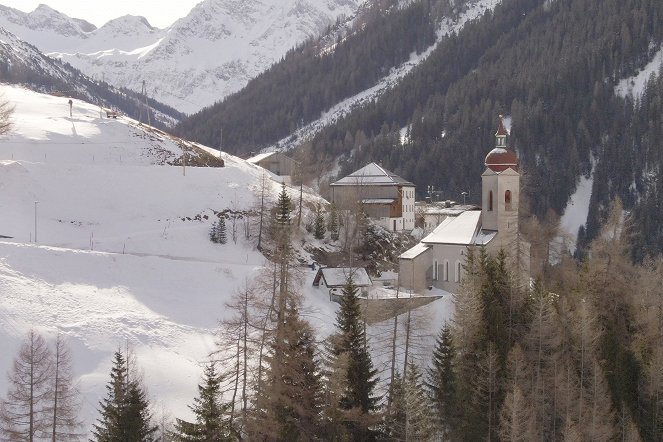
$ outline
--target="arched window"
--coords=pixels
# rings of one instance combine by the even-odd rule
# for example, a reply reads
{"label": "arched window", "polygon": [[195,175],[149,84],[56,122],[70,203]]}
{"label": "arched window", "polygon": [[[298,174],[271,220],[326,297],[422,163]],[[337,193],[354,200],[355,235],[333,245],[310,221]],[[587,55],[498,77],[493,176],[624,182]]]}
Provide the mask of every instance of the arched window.
{"label": "arched window", "polygon": [[460,261],[456,261],[455,281],[455,282],[460,283],[461,281],[461,272],[462,268],[461,263]]}
{"label": "arched window", "polygon": [[493,194],[492,190],[490,190],[488,196],[488,211],[492,211],[493,209]]}
{"label": "arched window", "polygon": [[512,209],[512,197],[511,192],[510,190],[506,190],[504,199],[505,201],[505,210],[507,211],[511,211]]}
{"label": "arched window", "polygon": [[445,260],[444,263],[444,281],[449,281],[449,264],[448,260]]}
{"label": "arched window", "polygon": [[439,275],[439,268],[438,261],[434,261],[433,274],[433,280],[436,280],[437,282]]}

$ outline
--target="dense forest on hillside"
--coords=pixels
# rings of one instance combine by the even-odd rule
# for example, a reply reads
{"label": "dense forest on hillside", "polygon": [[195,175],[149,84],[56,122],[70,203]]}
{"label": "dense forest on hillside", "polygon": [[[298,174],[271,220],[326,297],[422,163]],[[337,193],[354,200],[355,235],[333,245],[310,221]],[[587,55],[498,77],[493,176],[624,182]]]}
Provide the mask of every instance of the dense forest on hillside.
{"label": "dense forest on hillside", "polygon": [[396,7],[397,1],[389,0],[375,3],[357,19],[349,33],[338,30],[336,41],[331,43],[321,40],[311,40],[292,50],[279,62],[250,82],[248,87],[228,97],[222,102],[198,113],[181,123],[177,129],[179,135],[188,137],[212,146],[219,146],[222,135],[224,150],[235,153],[247,153],[287,136],[299,127],[316,119],[326,110],[338,102],[372,86],[392,68],[407,60],[412,52],[421,52],[433,43],[435,36],[435,24],[431,17],[431,1],[415,2],[402,10]]}
{"label": "dense forest on hillside", "polygon": [[[654,215],[661,212],[662,198],[653,181],[661,161],[655,130],[662,117],[658,104],[661,83],[655,83],[638,102],[615,95],[614,86],[619,80],[635,74],[660,47],[663,37],[663,3],[655,0],[504,0],[495,10],[466,25],[458,34],[442,40],[430,56],[399,84],[369,104],[350,113],[315,136],[307,160],[308,164],[331,164],[340,157],[341,176],[374,161],[415,183],[420,190],[432,185],[441,190],[445,199],[457,199],[464,190],[478,203],[484,155],[491,149],[499,113],[512,118],[512,135],[508,143],[517,151],[524,176],[526,209],[543,218],[549,210],[561,214],[581,175],[588,176],[594,170],[594,191],[588,223],[579,234],[581,250],[597,235],[610,201],[619,195],[627,211],[636,215],[634,258],[663,251]],[[458,13],[446,0],[416,2],[408,8],[383,16],[374,29],[366,26],[355,42],[350,38],[338,43],[334,53],[320,57],[309,54],[314,42],[288,55],[283,62],[213,111],[214,117],[203,124],[200,117],[213,115],[207,110],[181,127],[189,135],[215,145],[219,128],[224,125],[224,148],[235,153],[258,149],[279,139],[338,100],[357,91],[350,87],[339,93],[336,86],[350,83],[347,77],[364,65],[388,67],[399,59],[372,48],[371,57],[378,56],[382,63],[366,58],[358,43],[383,31],[404,41],[428,43],[414,24],[435,22],[441,11]],[[311,77],[308,73],[327,59],[333,67],[322,77]],[[373,70],[367,84],[387,71]],[[278,106],[271,105],[270,94],[277,90]],[[399,132],[407,129],[407,142],[403,145]],[[316,91],[305,100],[303,91]],[[346,60],[361,60],[358,66]]]}

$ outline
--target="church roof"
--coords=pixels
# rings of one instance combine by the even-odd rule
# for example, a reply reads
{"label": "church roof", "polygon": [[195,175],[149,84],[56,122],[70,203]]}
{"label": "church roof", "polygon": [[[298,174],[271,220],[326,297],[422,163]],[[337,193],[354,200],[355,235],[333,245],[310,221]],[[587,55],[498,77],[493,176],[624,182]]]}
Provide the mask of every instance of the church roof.
{"label": "church roof", "polygon": [[333,186],[366,185],[380,186],[397,185],[415,186],[412,183],[387,170],[373,162],[343,178],[331,184]]}
{"label": "church roof", "polygon": [[511,168],[517,171],[518,169],[518,160],[515,152],[507,148],[496,147],[488,153],[488,154],[485,158],[485,166],[496,172],[501,172],[509,168]]}
{"label": "church roof", "polygon": [[508,135],[508,131],[507,131],[503,121],[503,117],[501,114],[499,117],[499,121],[498,128],[496,132],[495,136],[506,136]]}
{"label": "church roof", "polygon": [[420,241],[423,243],[428,244],[447,244],[470,245],[474,244],[477,236],[480,230],[481,216],[481,211],[476,210],[474,211],[467,211],[462,213],[456,217],[450,217],[446,219],[436,229]]}

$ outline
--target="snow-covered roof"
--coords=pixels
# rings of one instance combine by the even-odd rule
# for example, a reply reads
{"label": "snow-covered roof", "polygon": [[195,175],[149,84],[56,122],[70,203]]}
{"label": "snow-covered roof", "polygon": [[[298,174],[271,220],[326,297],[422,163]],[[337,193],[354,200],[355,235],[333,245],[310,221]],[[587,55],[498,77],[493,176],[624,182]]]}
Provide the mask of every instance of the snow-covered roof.
{"label": "snow-covered roof", "polygon": [[435,229],[429,235],[422,239],[422,243],[455,244],[472,245],[480,227],[481,215],[481,211],[476,211],[467,211],[462,213],[456,217],[448,217]]}
{"label": "snow-covered roof", "polygon": [[256,155],[247,159],[246,161],[253,164],[257,164],[259,162],[272,156],[278,152],[271,151],[273,152],[267,152]]}
{"label": "snow-covered roof", "polygon": [[414,187],[414,184],[385,169],[373,162],[330,185],[334,186],[355,185],[372,185],[376,186],[399,185],[411,186]]}
{"label": "snow-covered roof", "polygon": [[361,203],[366,204],[390,204],[394,202],[396,200],[393,198],[371,198],[367,199],[362,199]]}
{"label": "snow-covered roof", "polygon": [[419,243],[414,246],[399,256],[400,259],[413,259],[419,256],[429,250],[430,250],[431,246],[423,243]]}
{"label": "snow-covered roof", "polygon": [[355,285],[359,287],[370,286],[372,285],[372,281],[364,268],[334,268],[329,267],[320,269],[324,278],[327,287],[341,287],[345,285],[349,276],[351,276]]}
{"label": "snow-covered roof", "polygon": [[487,230],[481,229],[478,233],[474,241],[475,245],[485,245],[489,243],[496,235],[498,231],[491,230]]}

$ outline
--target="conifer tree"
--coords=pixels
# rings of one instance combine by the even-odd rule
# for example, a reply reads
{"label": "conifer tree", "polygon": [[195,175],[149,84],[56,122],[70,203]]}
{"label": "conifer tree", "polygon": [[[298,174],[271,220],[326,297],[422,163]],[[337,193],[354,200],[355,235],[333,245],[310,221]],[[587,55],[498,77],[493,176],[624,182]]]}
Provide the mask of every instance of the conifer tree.
{"label": "conifer tree", "polygon": [[407,418],[406,413],[405,388],[403,379],[399,372],[395,372],[393,379],[389,387],[389,399],[390,405],[387,410],[385,420],[384,437],[389,440],[406,440],[405,422]]}
{"label": "conifer tree", "polygon": [[129,369],[126,359],[119,349],[114,355],[114,360],[110,375],[111,379],[107,385],[107,396],[100,404],[101,417],[94,426],[93,434],[95,442],[151,442],[158,427],[152,425],[148,402],[138,381],[129,379]]}
{"label": "conifer tree", "polygon": [[443,434],[448,435],[453,422],[457,414],[455,372],[454,374],[453,363],[455,355],[455,351],[449,326],[445,324],[436,340],[435,347],[433,351],[432,367],[429,369],[427,385],[431,393],[432,401],[437,411],[439,423]]}
{"label": "conifer tree", "polygon": [[314,224],[314,237],[317,239],[324,239],[325,234],[326,232],[326,228],[323,214],[322,209],[319,204],[316,208],[316,214]]}
{"label": "conifer tree", "polygon": [[204,368],[203,383],[198,385],[199,396],[194,399],[194,404],[189,407],[195,416],[195,422],[190,422],[177,418],[174,433],[175,440],[183,442],[221,442],[235,440],[226,417],[228,405],[222,403],[221,390],[221,377],[216,371],[216,364],[211,360]]}
{"label": "conifer tree", "polygon": [[216,230],[216,234],[217,242],[221,244],[226,244],[227,242],[227,231],[224,217],[222,217],[217,221]]}
{"label": "conifer tree", "polygon": [[436,430],[432,410],[430,407],[428,398],[425,392],[421,374],[417,366],[413,363],[409,363],[407,372],[405,376],[404,383],[405,425],[405,440],[421,441],[422,442],[435,440]]}
{"label": "conifer tree", "polygon": [[355,285],[352,275],[349,275],[342,291],[341,303],[336,320],[339,338],[333,341],[333,355],[337,357],[343,354],[347,354],[347,366],[346,375],[348,384],[346,391],[340,399],[339,406],[345,410],[354,410],[360,417],[346,423],[353,440],[371,440],[376,436],[369,428],[371,421],[371,415],[377,408],[377,399],[374,395],[374,391],[377,381],[376,375],[377,371],[373,366],[366,342],[365,330],[363,325],[361,307],[357,296],[359,288]]}
{"label": "conifer tree", "polygon": [[253,439],[286,441],[295,440],[316,440],[322,436],[322,390],[318,363],[315,358],[316,350],[314,340],[314,333],[310,325],[299,317],[297,302],[292,298],[288,303],[281,341],[276,336],[271,343],[272,350],[270,355],[266,357],[267,365],[266,369],[268,381],[259,394],[256,407],[259,412],[250,424],[248,429],[249,437]]}
{"label": "conifer tree", "polygon": [[339,238],[339,222],[338,213],[335,204],[332,204],[330,210],[328,221],[327,229],[330,233],[330,237],[332,241],[337,241]]}

